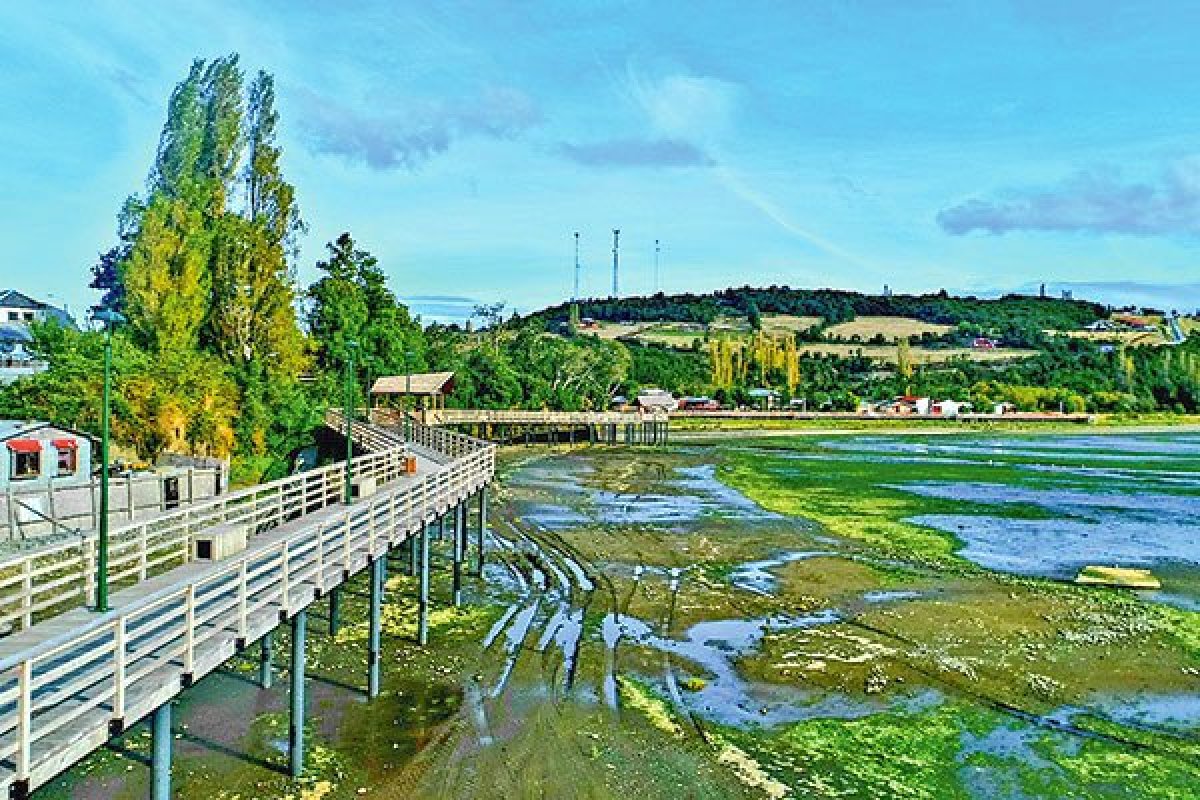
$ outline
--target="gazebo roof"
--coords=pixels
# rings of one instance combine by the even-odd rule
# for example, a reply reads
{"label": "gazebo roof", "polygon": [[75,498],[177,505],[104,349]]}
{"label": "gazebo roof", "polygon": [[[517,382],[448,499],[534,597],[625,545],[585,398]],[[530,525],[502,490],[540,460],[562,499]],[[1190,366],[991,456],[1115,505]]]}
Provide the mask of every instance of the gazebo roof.
{"label": "gazebo roof", "polygon": [[454,372],[435,372],[433,373],[414,373],[410,375],[382,376],[377,379],[371,389],[371,394],[429,396],[446,394],[452,391],[454,387]]}

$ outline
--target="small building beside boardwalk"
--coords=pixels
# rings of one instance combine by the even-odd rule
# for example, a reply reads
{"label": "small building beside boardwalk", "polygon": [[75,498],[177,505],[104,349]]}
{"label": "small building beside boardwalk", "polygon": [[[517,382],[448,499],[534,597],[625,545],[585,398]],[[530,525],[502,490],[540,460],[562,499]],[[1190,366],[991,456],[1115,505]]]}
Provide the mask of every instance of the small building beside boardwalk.
{"label": "small building beside boardwalk", "polygon": [[0,490],[49,485],[60,486],[86,484],[91,480],[92,441],[86,434],[45,422],[10,420],[0,420],[0,445],[3,449],[3,464],[0,468]]}
{"label": "small building beside boardwalk", "polygon": [[[445,409],[445,397],[454,390],[454,372],[434,372],[432,373],[415,373],[408,375],[384,376],[377,379],[372,386],[370,392],[373,402],[393,399],[386,405],[403,406],[420,409]],[[411,398],[410,402],[404,402],[406,398]]]}

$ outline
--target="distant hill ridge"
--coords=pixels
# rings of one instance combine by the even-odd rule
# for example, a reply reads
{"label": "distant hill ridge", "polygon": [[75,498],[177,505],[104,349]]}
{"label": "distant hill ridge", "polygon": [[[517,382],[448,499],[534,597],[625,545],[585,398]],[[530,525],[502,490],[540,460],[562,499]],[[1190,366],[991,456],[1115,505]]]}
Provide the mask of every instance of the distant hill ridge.
{"label": "distant hill ridge", "polygon": [[[710,323],[722,316],[734,315],[775,314],[820,317],[830,324],[848,321],[860,316],[884,316],[907,317],[937,324],[954,325],[964,322],[982,326],[1044,330],[1071,330],[1110,316],[1110,308],[1104,305],[1082,300],[1010,294],[996,298],[953,296],[944,291],[923,295],[891,294],[871,295],[853,291],[832,289],[796,289],[785,286],[759,288],[744,286],[714,292],[599,299],[591,298],[579,301],[579,316],[608,321],[668,321]],[[563,303],[533,314],[551,321],[566,320],[571,303]]]}

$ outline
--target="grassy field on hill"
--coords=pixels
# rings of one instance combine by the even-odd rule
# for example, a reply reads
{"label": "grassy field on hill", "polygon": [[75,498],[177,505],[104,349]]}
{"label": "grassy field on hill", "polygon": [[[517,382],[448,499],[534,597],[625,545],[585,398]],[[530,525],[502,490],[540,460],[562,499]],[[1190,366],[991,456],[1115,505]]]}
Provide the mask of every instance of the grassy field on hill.
{"label": "grassy field on hill", "polygon": [[954,326],[930,323],[911,318],[888,316],[865,316],[829,327],[826,332],[828,338],[850,340],[856,336],[863,342],[880,335],[892,343],[901,337],[917,338],[927,333],[939,336],[947,334],[954,330]]}

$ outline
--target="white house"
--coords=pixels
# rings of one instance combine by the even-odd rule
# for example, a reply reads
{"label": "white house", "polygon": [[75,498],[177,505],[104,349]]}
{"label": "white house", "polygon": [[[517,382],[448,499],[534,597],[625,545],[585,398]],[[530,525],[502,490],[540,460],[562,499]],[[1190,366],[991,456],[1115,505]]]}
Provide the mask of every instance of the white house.
{"label": "white house", "polygon": [[669,391],[651,387],[640,390],[636,397],[636,403],[638,407],[646,411],[657,412],[672,412],[678,409],[679,403]]}
{"label": "white house", "polygon": [[0,448],[2,448],[3,464],[0,468],[0,489],[16,489],[33,486],[87,484],[91,477],[91,463],[92,443],[87,435],[71,429],[55,426],[47,422],[12,420],[0,420]]}
{"label": "white house", "polygon": [[29,297],[15,290],[0,290],[0,383],[9,383],[21,377],[32,375],[44,370],[47,365],[33,357],[28,348],[32,337],[28,328],[31,323],[54,319],[64,326],[75,327],[74,321],[66,310],[60,309]]}

